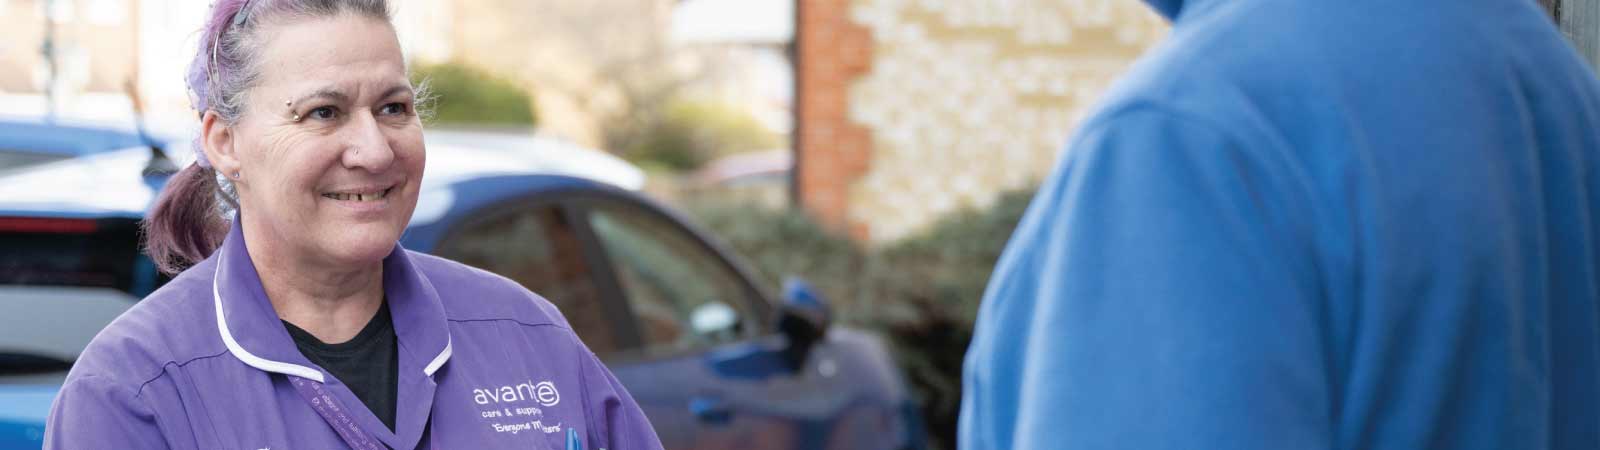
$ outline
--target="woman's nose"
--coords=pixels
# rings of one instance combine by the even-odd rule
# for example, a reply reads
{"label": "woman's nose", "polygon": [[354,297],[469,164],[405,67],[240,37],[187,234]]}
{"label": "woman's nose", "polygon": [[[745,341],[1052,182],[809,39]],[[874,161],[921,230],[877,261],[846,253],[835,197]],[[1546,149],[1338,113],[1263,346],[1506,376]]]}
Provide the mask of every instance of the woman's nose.
{"label": "woman's nose", "polygon": [[349,125],[354,128],[349,131],[350,140],[342,156],[344,165],[348,168],[355,169],[362,169],[372,172],[380,172],[386,170],[395,159],[395,155],[387,137],[374,117],[369,114],[358,114]]}

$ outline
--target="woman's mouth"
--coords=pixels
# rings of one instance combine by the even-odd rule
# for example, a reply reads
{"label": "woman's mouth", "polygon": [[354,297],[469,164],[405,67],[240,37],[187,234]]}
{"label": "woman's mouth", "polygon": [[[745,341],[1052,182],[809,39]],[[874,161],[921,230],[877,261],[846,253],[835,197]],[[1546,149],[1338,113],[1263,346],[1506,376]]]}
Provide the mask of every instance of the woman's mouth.
{"label": "woman's mouth", "polygon": [[385,199],[390,192],[395,188],[393,187],[378,190],[347,192],[333,192],[323,193],[322,196],[330,199],[344,201],[367,202],[379,201]]}

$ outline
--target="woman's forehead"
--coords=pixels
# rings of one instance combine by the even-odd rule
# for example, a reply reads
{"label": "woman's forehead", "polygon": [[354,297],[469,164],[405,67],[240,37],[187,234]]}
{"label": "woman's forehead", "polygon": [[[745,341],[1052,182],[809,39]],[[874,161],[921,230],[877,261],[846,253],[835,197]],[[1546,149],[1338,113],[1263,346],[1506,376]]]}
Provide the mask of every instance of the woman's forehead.
{"label": "woman's forehead", "polygon": [[381,20],[346,14],[334,17],[305,19],[276,25],[265,36],[260,61],[260,87],[266,87],[295,90],[295,95],[307,95],[322,91],[340,94],[351,97],[383,94],[398,85],[409,86],[400,46],[391,25]]}

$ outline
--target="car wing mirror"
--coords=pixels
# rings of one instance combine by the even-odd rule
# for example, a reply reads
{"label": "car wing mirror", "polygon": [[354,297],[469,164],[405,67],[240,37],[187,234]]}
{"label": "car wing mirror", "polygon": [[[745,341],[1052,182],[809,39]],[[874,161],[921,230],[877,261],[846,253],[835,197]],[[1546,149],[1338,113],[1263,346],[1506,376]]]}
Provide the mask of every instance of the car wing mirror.
{"label": "car wing mirror", "polygon": [[783,301],[780,311],[777,328],[787,337],[788,343],[783,352],[784,359],[791,370],[800,370],[817,342],[824,338],[828,329],[831,325],[831,310],[827,302],[809,282],[797,277],[791,277],[784,282]]}

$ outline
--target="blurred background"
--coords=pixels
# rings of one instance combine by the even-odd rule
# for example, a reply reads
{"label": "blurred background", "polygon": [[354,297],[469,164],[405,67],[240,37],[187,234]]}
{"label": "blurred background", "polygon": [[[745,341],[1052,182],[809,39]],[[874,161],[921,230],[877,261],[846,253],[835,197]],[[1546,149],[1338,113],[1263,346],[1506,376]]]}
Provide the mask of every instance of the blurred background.
{"label": "blurred background", "polygon": [[[1137,0],[407,0],[396,2],[399,38],[419,81],[426,80],[436,95],[427,133],[448,136],[453,146],[502,148],[511,153],[543,142],[537,159],[615,157],[642,176],[617,183],[690,226],[764,291],[784,291],[779,309],[810,296],[825,305],[820,328],[838,327],[877,337],[886,349],[911,409],[891,427],[908,437],[886,448],[952,448],[964,353],[987,276],[1040,179],[1053,168],[1066,138],[1096,99],[1141,53],[1164,38],[1167,24]],[[125,131],[140,124],[178,149],[197,126],[182,79],[208,4],[200,0],[0,0],[0,117],[22,123],[65,123]],[[715,414],[693,398],[683,409],[716,426],[746,430],[729,437],[706,431],[681,440],[683,448],[869,448],[858,441],[799,437],[849,420],[828,412],[810,415],[811,425],[786,432]],[[1595,1],[1539,0],[1591,61],[1600,60],[1600,8]],[[0,178],[20,172],[24,159],[0,159]],[[670,409],[650,412],[658,427],[678,426]],[[560,289],[529,281],[529,287],[561,304]],[[613,365],[635,364],[650,357],[606,356]],[[810,282],[799,291],[779,287],[793,276]],[[0,149],[16,150],[25,137],[12,136]],[[455,254],[471,264],[470,251]]]}

